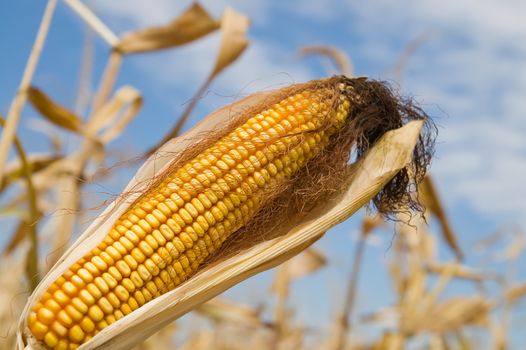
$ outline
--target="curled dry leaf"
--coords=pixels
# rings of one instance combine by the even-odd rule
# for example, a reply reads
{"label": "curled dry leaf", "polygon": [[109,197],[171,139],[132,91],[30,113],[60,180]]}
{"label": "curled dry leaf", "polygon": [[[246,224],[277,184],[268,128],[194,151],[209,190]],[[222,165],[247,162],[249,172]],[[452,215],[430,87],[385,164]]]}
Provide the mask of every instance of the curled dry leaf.
{"label": "curled dry leaf", "polygon": [[68,109],[60,105],[55,102],[41,90],[35,87],[30,87],[27,92],[29,101],[42,116],[52,123],[65,129],[78,133],[82,130],[81,126],[82,124],[81,119]]}
{"label": "curled dry leaf", "polygon": [[184,12],[173,21],[164,26],[149,28],[124,34],[116,46],[116,49],[125,54],[156,51],[157,50],[166,49],[186,44],[202,37],[218,29],[220,25],[217,21],[208,14],[198,3],[194,3]]}
{"label": "curled dry leaf", "polygon": [[[94,138],[99,140],[103,145],[107,144],[120,135],[125,128],[135,117],[142,106],[142,97],[139,91],[130,86],[125,86],[118,89],[110,100],[104,104],[90,120],[86,126],[87,134]],[[94,136],[100,133],[100,136]]]}
{"label": "curled dry leaf", "polygon": [[[389,192],[390,181],[402,171],[407,171],[408,164],[425,167],[428,163],[428,144],[421,141],[430,135],[421,133],[425,118],[421,115],[409,113],[404,118],[398,109],[391,115],[373,116],[381,118],[381,123],[370,123],[373,129],[382,131],[364,148],[357,148],[362,152],[352,168],[352,173],[343,171],[347,176],[340,189],[322,201],[315,201],[309,211],[300,212],[286,225],[274,226],[272,220],[263,228],[269,231],[256,234],[269,239],[252,241],[245,236],[242,243],[248,240],[250,245],[241,245],[234,251],[235,246],[227,244],[229,251],[219,255],[208,264],[201,265],[199,270],[183,283],[175,286],[119,320],[104,328],[93,337],[82,344],[79,349],[126,349],[139,342],[173,320],[239,282],[257,273],[275,266],[296,255],[322,236],[325,231],[345,220],[372,198],[377,198],[376,205],[389,204],[393,205],[394,193]],[[213,135],[220,138],[227,122],[237,115],[246,121],[252,114],[251,109],[274,105],[275,101],[285,101],[283,96],[289,96],[291,89],[280,90],[252,95],[235,104],[226,107],[214,113],[182,137],[169,142],[142,167],[125,190],[126,195],[118,199],[99,217],[87,229],[51,270],[29,300],[19,323],[18,348],[36,349],[41,345],[27,327],[28,317],[32,309],[45,291],[80,258],[89,254],[99,245],[116,222],[142,194],[152,188],[152,180],[163,174],[187,152],[196,152],[195,147],[206,147]],[[306,86],[315,90],[327,86],[331,92],[339,91],[337,101],[345,99],[343,92],[355,91],[355,87],[366,94],[370,94],[370,87],[374,87],[375,93],[355,100],[356,108],[350,115],[362,116],[360,107],[364,97],[375,98],[383,88],[379,83],[337,77],[294,86],[292,91],[303,91],[307,94]],[[383,189],[382,194],[387,196],[378,198],[376,194]],[[367,111],[377,106],[367,104]],[[383,97],[391,101],[392,95],[388,94]],[[342,111],[334,115],[346,117]],[[347,160],[341,164],[347,168]],[[33,326],[39,324],[29,320]],[[195,155],[186,153],[192,159]]]}
{"label": "curled dry leaf", "polygon": [[327,263],[327,259],[322,253],[312,247],[305,250],[300,254],[289,260],[286,265],[287,274],[292,278],[300,278],[306,276],[315,272],[324,267]]}
{"label": "curled dry leaf", "polygon": [[477,282],[481,282],[485,280],[494,279],[492,280],[499,279],[499,276],[493,273],[483,271],[479,271],[466,266],[455,263],[430,263],[426,265],[426,270],[431,273],[438,274],[442,274],[449,270],[455,278],[465,279]]}
{"label": "curled dry leaf", "polygon": [[242,14],[228,7],[224,12],[221,22],[222,39],[221,40],[220,48],[215,65],[210,76],[210,80],[217,75],[224,69],[235,61],[244,51],[248,45],[247,33],[250,23],[249,18]]}
{"label": "curled dry leaf", "polygon": [[[30,172],[32,174],[38,173],[62,158],[63,157],[52,155],[29,155],[27,161],[27,165]],[[0,193],[7,187],[14,182],[21,179],[25,176],[25,170],[22,164],[18,160],[13,163],[7,165],[5,175],[3,180],[0,186]]]}
{"label": "curled dry leaf", "polygon": [[198,306],[195,311],[217,322],[232,324],[245,327],[256,328],[260,328],[266,326],[260,317],[260,311],[247,306],[225,300],[223,299],[215,298]]}
{"label": "curled dry leaf", "polygon": [[505,298],[508,303],[512,303],[516,302],[526,296],[526,283],[524,283],[513,287],[506,292]]}
{"label": "curled dry leaf", "polygon": [[329,46],[307,46],[309,47],[304,47],[299,50],[300,56],[315,55],[320,55],[325,56],[332,60],[336,67],[339,73],[351,77],[353,74],[353,67],[351,62],[348,56],[341,50],[337,48]]}
{"label": "curled dry leaf", "polygon": [[462,252],[458,243],[457,237],[452,229],[444,209],[442,205],[435,186],[430,176],[426,176],[424,180],[420,183],[419,194],[421,202],[429,213],[437,218],[442,230],[442,234],[449,247],[453,250],[459,260],[462,260]]}
{"label": "curled dry leaf", "polygon": [[458,329],[463,326],[468,325],[485,325],[488,320],[489,313],[493,307],[493,303],[482,297],[474,296],[476,297],[459,297],[450,299],[433,307],[428,315],[422,319],[421,328],[425,330],[442,334]]}
{"label": "curled dry leaf", "polygon": [[371,216],[372,215],[367,215],[363,218],[362,223],[362,235],[365,236],[369,235],[369,234],[377,228],[385,224],[385,222],[381,215],[377,215]]}
{"label": "curled dry leaf", "polygon": [[386,332],[383,336],[379,342],[372,346],[372,350],[402,350],[406,347],[404,345],[405,343],[405,337],[403,334],[394,332]]}

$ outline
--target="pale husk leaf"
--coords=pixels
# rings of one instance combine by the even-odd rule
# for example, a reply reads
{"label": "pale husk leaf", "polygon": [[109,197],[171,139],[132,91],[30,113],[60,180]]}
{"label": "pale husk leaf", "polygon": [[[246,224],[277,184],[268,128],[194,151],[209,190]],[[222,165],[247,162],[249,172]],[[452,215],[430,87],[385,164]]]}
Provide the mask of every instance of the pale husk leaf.
{"label": "pale husk leaf", "polygon": [[77,133],[81,131],[81,119],[68,109],[61,105],[55,102],[41,90],[35,87],[29,87],[27,93],[28,99],[36,110],[47,120],[56,125],[63,128]]}
{"label": "pale husk leaf", "polygon": [[209,79],[211,79],[236,60],[248,46],[247,32],[250,25],[250,21],[248,17],[230,8],[227,8],[224,13],[221,22],[222,40],[221,38],[220,50],[217,57],[215,66]]}
{"label": "pale husk leaf", "polygon": [[[142,341],[170,322],[243,280],[259,272],[272,268],[302,251],[322,236],[325,231],[345,220],[365,204],[401,169],[411,160],[413,150],[423,125],[423,121],[414,121],[399,129],[387,132],[358,164],[349,185],[338,198],[325,202],[304,218],[294,228],[274,239],[260,243],[244,251],[204,268],[184,284],[150,302],[146,305],[106,328],[89,341],[81,346],[79,350],[94,349],[127,349]],[[113,223],[147,187],[151,178],[162,171],[187,147],[209,137],[227,121],[232,113],[239,112],[259,103],[277,91],[255,94],[213,113],[184,135],[167,143],[155,154],[148,159],[124,191],[129,194],[124,198],[118,199],[105,210],[79,238],[50,271],[30,297],[19,323],[17,343],[19,349],[37,349],[39,345],[29,333],[26,326],[26,320],[29,309],[55,279],[79,258],[96,246],[106,234]]]}
{"label": "pale husk leaf", "polygon": [[163,26],[149,28],[124,34],[115,48],[125,54],[144,52],[149,52],[179,46],[198,39],[218,29],[220,24],[206,12],[198,3],[194,3],[191,7],[171,22]]}

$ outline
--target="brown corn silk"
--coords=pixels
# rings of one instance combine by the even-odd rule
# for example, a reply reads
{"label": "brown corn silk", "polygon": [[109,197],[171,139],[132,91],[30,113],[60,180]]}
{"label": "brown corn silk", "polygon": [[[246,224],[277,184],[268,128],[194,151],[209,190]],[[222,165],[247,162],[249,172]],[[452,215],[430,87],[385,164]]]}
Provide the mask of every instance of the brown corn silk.
{"label": "brown corn silk", "polygon": [[[53,349],[77,348],[103,329],[157,297],[177,287],[205,265],[260,240],[270,239],[271,225],[293,225],[293,218],[306,214],[315,204],[339,190],[349,177],[347,173],[349,161],[361,156],[386,131],[400,127],[409,120],[426,118],[424,113],[409,102],[400,100],[382,83],[361,79],[335,78],[300,84],[266,95],[262,102],[235,113],[228,123],[209,135],[202,135],[199,143],[172,161],[116,220],[98,245],[74,263],[51,284],[33,306],[27,320],[28,329],[38,341]],[[380,212],[387,214],[403,205],[415,206],[408,193],[408,185],[422,177],[429,162],[431,140],[425,133],[415,149],[411,166],[401,171],[372,201]]]}

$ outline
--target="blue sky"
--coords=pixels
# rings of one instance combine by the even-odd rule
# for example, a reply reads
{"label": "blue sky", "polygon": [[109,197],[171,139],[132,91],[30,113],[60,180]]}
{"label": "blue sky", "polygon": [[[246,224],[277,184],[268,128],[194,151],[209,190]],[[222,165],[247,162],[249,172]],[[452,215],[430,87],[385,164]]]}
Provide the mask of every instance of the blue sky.
{"label": "blue sky", "polygon": [[[440,128],[435,161],[432,172],[462,246],[467,252],[474,242],[504,225],[516,224],[526,228],[526,144],[524,137],[526,130],[526,2],[519,0],[412,1],[408,0],[340,1],[335,0],[279,1],[258,0],[244,1],[202,1],[202,5],[218,18],[227,4],[251,17],[250,46],[237,63],[225,70],[193,113],[189,126],[217,107],[230,103],[240,94],[326,76],[332,68],[321,58],[298,59],[297,50],[303,46],[321,44],[338,47],[351,57],[357,75],[389,80],[393,79],[392,66],[408,42],[425,33],[430,37],[410,58],[402,88],[403,93],[415,97],[435,119]],[[146,103],[139,116],[113,146],[128,150],[130,157],[154,144],[172,123],[212,68],[219,43],[219,34],[213,34],[198,42],[175,50],[127,57],[117,85],[130,84],[142,91]],[[84,24],[60,1],[34,81],[58,101],[69,106],[74,106],[85,29]],[[0,111],[5,115],[18,84],[44,8],[45,1],[16,0],[0,2],[0,75],[2,82],[0,93]],[[334,264],[324,272],[298,282],[294,298],[313,307],[299,309],[298,319],[325,321],[336,308],[343,291],[342,276],[347,276],[357,219],[351,220],[330,232],[319,244],[320,249],[334,257]],[[189,5],[190,1],[154,0],[90,0],[86,2],[116,33],[169,21]],[[366,253],[359,300],[362,311],[391,303],[390,284],[385,274],[391,236],[388,232]],[[48,151],[48,141],[37,131],[43,124],[30,108],[26,107],[19,131],[29,150]],[[106,45],[97,38],[92,85],[96,86],[108,54]],[[117,193],[132,174],[123,169],[124,176],[104,185]],[[267,289],[271,274],[258,277],[254,285]],[[78,140],[73,136],[64,136],[68,147],[75,147]],[[236,297],[248,293],[242,285],[231,292]],[[312,302],[320,297],[331,301],[330,307]],[[469,292],[469,287],[456,284],[457,292]],[[477,258],[470,255],[467,262],[477,263]],[[496,270],[503,267],[495,262]]]}

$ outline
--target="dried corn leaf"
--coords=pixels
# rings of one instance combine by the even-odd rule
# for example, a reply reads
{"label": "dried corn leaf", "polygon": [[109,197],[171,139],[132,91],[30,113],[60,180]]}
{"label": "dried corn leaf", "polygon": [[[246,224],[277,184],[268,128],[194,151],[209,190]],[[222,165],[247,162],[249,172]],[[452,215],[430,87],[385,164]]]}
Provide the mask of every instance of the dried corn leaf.
{"label": "dried corn leaf", "polygon": [[29,231],[29,227],[28,223],[24,220],[23,220],[19,222],[14,231],[2,254],[3,255],[7,255],[14,251],[24,239],[27,235]]}
{"label": "dried corn leaf", "polygon": [[363,236],[367,236],[369,234],[377,228],[381,226],[385,223],[383,218],[379,215],[369,216],[371,215],[367,215],[363,218],[362,223],[362,234]]}
{"label": "dried corn leaf", "polygon": [[[1,183],[0,188],[0,193],[12,183],[25,177],[25,170],[22,164],[17,160],[14,164],[7,164],[4,178]],[[28,156],[27,163],[28,169],[31,174],[36,173],[46,168],[61,158],[62,157],[51,155],[39,155],[35,156]]]}
{"label": "dried corn leaf", "polygon": [[467,325],[486,325],[488,317],[493,305],[490,301],[482,297],[474,296],[476,297],[462,297],[452,298],[433,307],[433,308],[422,320],[421,325],[421,329],[442,334],[455,330]]}
{"label": "dried corn leaf", "polygon": [[115,48],[125,54],[144,52],[148,52],[170,48],[186,44],[202,37],[218,29],[220,24],[206,12],[200,4],[194,3],[183,13],[171,22],[164,26],[149,28],[124,34]]}
{"label": "dried corn leaf", "polygon": [[343,51],[334,47],[328,46],[307,46],[309,47],[304,47],[299,50],[300,56],[315,55],[320,55],[325,56],[332,60],[336,67],[339,73],[351,77],[353,74],[353,67],[349,58]]}
{"label": "dried corn leaf", "polygon": [[124,86],[117,90],[111,100],[104,104],[90,120],[86,127],[88,133],[92,138],[97,138],[96,134],[101,134],[99,140],[103,145],[108,143],[120,135],[125,128],[135,117],[142,106],[142,97],[139,91],[130,86]]}
{"label": "dried corn leaf", "polygon": [[248,45],[247,33],[250,23],[249,18],[242,14],[230,8],[227,8],[224,13],[221,22],[222,37],[219,51],[214,68],[210,76],[210,81],[224,69],[235,61],[244,51]]}
{"label": "dried corn leaf", "polygon": [[399,333],[391,332],[386,332],[383,336],[379,342],[372,346],[372,350],[400,350],[404,349],[405,338],[403,334]]}
{"label": "dried corn leaf", "polygon": [[[365,204],[395,175],[411,160],[414,148],[423,125],[423,121],[413,121],[401,128],[385,133],[369,151],[354,167],[354,173],[348,187],[332,200],[321,203],[319,207],[306,216],[293,228],[284,232],[277,238],[257,244],[250,248],[205,267],[185,283],[148,303],[146,307],[139,308],[118,322],[106,327],[92,339],[80,346],[79,350],[94,349],[127,349],[141,341],[175,319],[234,285],[255,274],[273,267],[289,259],[309,246],[323,235],[331,227],[345,220]],[[206,137],[229,118],[232,113],[245,110],[267,98],[272,92],[252,95],[212,114],[183,136],[167,143],[143,165],[124,192],[130,194],[124,199],[119,199],[109,206],[104,213],[97,218],[62,257],[47,275],[29,299],[25,310],[21,315],[18,332],[18,349],[36,349],[38,345],[26,330],[26,317],[28,309],[50,284],[79,257],[97,245],[114,222],[141,193],[148,185],[152,176],[164,170],[177,155],[189,146]]]}
{"label": "dried corn leaf", "polygon": [[306,276],[315,272],[324,267],[327,263],[327,258],[320,252],[313,248],[308,248],[300,254],[291,259],[287,263],[287,271],[288,275],[292,278],[300,278]]}
{"label": "dried corn leaf", "polygon": [[436,217],[441,226],[443,238],[444,238],[448,245],[456,255],[460,261],[462,258],[462,252],[458,243],[457,237],[452,229],[435,187],[430,176],[426,176],[419,186],[419,197],[422,203],[429,212]]}
{"label": "dried corn leaf", "polygon": [[431,263],[426,265],[426,270],[431,273],[438,274],[443,274],[446,270],[451,270],[453,277],[463,279],[469,280],[477,282],[481,282],[488,279],[498,279],[499,276],[493,273],[478,271],[468,267],[454,263]]}
{"label": "dried corn leaf", "polygon": [[81,126],[82,124],[81,119],[68,109],[60,105],[55,102],[41,90],[35,87],[30,87],[27,92],[29,100],[38,112],[49,121],[54,124],[65,129],[78,133],[82,130]]}
{"label": "dried corn leaf", "polygon": [[505,298],[508,303],[513,303],[524,297],[526,294],[526,283],[524,283],[513,287],[506,292]]}
{"label": "dried corn leaf", "polygon": [[243,327],[260,328],[266,326],[260,317],[260,311],[251,308],[247,306],[217,298],[216,298],[198,306],[195,311],[217,322],[221,322],[238,325]]}

